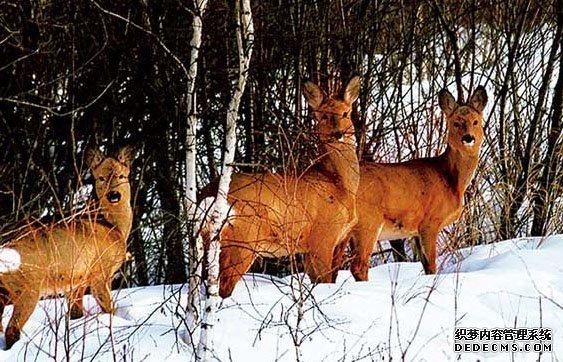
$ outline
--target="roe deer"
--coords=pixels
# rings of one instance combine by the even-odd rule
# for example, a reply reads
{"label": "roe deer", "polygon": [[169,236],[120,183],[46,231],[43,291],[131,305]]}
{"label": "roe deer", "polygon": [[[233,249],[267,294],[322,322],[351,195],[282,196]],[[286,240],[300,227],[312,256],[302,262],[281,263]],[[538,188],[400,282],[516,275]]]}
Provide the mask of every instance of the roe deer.
{"label": "roe deer", "polygon": [[117,158],[105,157],[98,149],[88,149],[85,154],[85,163],[90,169],[95,181],[95,188],[99,201],[99,207],[94,211],[49,224],[41,224],[30,222],[20,230],[19,235],[4,245],[0,250],[13,250],[19,254],[19,266],[0,275],[0,317],[6,304],[10,302],[15,306],[5,334],[7,350],[19,339],[21,330],[32,313],[40,297],[64,293],[69,300],[71,318],[79,318],[84,315],[82,301],[86,288],[90,287],[91,291],[104,313],[109,313],[114,311],[111,293],[111,281],[114,274],[128,257],[126,244],[132,225],[132,209],[130,203],[130,187],[128,179],[131,163],[134,155],[131,147],[124,147],[118,153]]}
{"label": "roe deer", "polygon": [[[475,91],[466,104],[460,105],[447,90],[443,90],[438,94],[439,105],[446,118],[448,130],[447,150],[437,157],[423,158],[400,163],[384,163],[362,162],[360,166],[361,179],[357,199],[358,223],[351,233],[352,258],[351,271],[356,280],[364,281],[368,279],[369,260],[377,240],[391,240],[413,236],[419,237],[418,247],[425,272],[430,275],[436,273],[436,249],[437,235],[444,227],[458,219],[462,211],[463,195],[472,178],[477,165],[479,152],[483,137],[483,111],[487,102],[486,90],[480,86]],[[335,251],[335,265],[341,265],[345,244],[341,244]]]}
{"label": "roe deer", "polygon": [[[221,251],[220,258],[220,296],[226,298],[230,296],[236,284],[249,269],[256,257],[263,255],[276,257],[304,253],[306,271],[313,282],[331,282],[333,249],[346,236],[357,221],[356,206],[356,194],[359,182],[359,165],[355,149],[355,140],[353,124],[350,118],[351,106],[358,96],[360,85],[359,77],[355,77],[346,85],[342,99],[327,95],[315,84],[308,82],[304,85],[304,93],[317,121],[317,130],[324,147],[325,154],[321,157],[316,169],[310,169],[298,177],[274,173],[233,173],[228,199],[231,209],[228,219],[220,234]],[[200,203],[200,210],[213,201],[208,197]],[[206,196],[211,196],[212,186],[207,189]]]}

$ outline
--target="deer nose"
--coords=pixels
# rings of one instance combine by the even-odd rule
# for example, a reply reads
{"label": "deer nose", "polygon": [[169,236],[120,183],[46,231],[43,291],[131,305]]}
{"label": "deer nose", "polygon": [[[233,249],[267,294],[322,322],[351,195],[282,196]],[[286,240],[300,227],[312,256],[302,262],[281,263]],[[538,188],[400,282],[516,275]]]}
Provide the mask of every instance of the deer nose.
{"label": "deer nose", "polygon": [[340,131],[337,131],[333,133],[334,138],[339,141],[342,141],[344,138],[344,132]]}
{"label": "deer nose", "polygon": [[106,196],[107,200],[111,203],[115,203],[119,202],[121,198],[121,194],[119,192],[115,191],[109,191]]}
{"label": "deer nose", "polygon": [[462,143],[467,146],[472,146],[475,142],[475,137],[471,135],[467,134],[462,137]]}

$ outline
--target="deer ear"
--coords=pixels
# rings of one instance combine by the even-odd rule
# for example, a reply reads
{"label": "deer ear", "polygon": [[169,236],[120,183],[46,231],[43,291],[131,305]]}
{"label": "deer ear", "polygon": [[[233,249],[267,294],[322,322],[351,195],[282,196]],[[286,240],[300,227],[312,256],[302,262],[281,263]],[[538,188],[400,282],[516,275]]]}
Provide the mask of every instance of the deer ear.
{"label": "deer ear", "polygon": [[344,101],[351,105],[356,101],[359,96],[360,86],[360,77],[358,76],[354,76],[348,83],[345,89],[344,94]]}
{"label": "deer ear", "polygon": [[472,107],[481,112],[483,111],[487,103],[488,99],[488,97],[485,88],[482,86],[478,86],[471,97],[467,103]]}
{"label": "deer ear", "polygon": [[131,146],[125,146],[121,148],[120,148],[117,154],[117,160],[122,163],[126,165],[127,167],[131,167],[131,165],[135,157],[136,152],[134,148]]}
{"label": "deer ear", "polygon": [[310,106],[314,109],[318,109],[325,99],[327,94],[323,91],[320,87],[313,83],[308,80],[304,85],[304,94],[306,99]]}
{"label": "deer ear", "polygon": [[84,162],[86,166],[90,169],[94,169],[95,168],[100,164],[101,164],[105,157],[105,155],[97,148],[92,147],[88,147],[85,151],[84,156]]}
{"label": "deer ear", "polygon": [[451,115],[458,105],[451,93],[446,89],[442,89],[439,93],[438,95],[438,99],[439,105],[441,109],[447,116]]}

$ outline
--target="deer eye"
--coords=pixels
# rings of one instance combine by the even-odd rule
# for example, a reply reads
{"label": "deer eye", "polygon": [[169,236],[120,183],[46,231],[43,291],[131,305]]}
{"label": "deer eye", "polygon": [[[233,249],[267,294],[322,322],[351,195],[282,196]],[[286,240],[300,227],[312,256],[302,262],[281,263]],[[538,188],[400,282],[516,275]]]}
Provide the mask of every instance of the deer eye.
{"label": "deer eye", "polygon": [[475,120],[473,123],[473,124],[475,127],[478,123],[479,122]]}
{"label": "deer eye", "polygon": [[344,112],[342,116],[343,118],[347,118],[348,116],[348,112]]}
{"label": "deer eye", "polygon": [[102,176],[101,176],[98,178],[100,182],[104,182],[105,180],[106,179]]}
{"label": "deer eye", "polygon": [[118,178],[121,180],[125,179],[126,177],[124,175],[120,175]]}
{"label": "deer eye", "polygon": [[458,128],[462,126],[461,125],[459,122],[454,122],[454,127]]}

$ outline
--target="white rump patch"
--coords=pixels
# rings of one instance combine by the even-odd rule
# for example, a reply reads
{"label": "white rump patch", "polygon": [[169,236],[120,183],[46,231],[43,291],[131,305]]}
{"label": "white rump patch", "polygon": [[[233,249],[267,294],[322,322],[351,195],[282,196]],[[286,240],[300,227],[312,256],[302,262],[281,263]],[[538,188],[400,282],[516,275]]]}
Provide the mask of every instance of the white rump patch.
{"label": "white rump patch", "polygon": [[8,248],[0,248],[0,273],[3,273],[15,271],[19,269],[21,262],[21,257],[18,251],[14,249]]}

